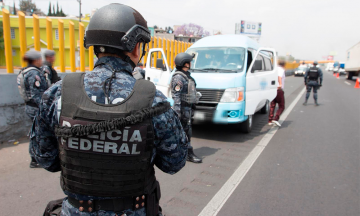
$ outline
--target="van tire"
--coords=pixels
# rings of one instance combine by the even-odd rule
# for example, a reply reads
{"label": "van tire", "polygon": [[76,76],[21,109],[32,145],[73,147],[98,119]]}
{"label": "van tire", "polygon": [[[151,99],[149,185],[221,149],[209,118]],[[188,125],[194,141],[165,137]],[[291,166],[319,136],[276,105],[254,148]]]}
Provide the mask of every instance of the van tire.
{"label": "van tire", "polygon": [[241,123],[240,125],[240,129],[242,132],[247,134],[251,132],[253,124],[253,115],[249,115],[247,120]]}
{"label": "van tire", "polygon": [[261,114],[267,114],[268,113],[270,108],[270,104],[268,100],[264,106],[260,111]]}

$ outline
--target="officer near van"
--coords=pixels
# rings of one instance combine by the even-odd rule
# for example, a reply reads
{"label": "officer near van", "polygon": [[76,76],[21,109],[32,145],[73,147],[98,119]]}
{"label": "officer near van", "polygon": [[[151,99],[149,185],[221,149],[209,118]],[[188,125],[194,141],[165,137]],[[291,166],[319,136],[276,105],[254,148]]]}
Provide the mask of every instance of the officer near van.
{"label": "officer near van", "polygon": [[[20,71],[17,78],[17,82],[20,95],[24,99],[25,103],[25,112],[32,121],[39,109],[41,98],[43,94],[48,88],[48,84],[45,76],[41,68],[42,66],[42,60],[41,53],[35,50],[31,50],[26,52],[23,58],[24,61],[27,62],[27,66]],[[40,167],[31,151],[29,150],[31,158],[30,168],[36,168]]]}
{"label": "officer near van", "polygon": [[317,91],[322,85],[323,78],[323,74],[321,69],[317,67],[318,63],[317,61],[314,61],[313,66],[308,69],[307,70],[304,77],[304,80],[307,91],[305,101],[303,104],[303,105],[307,105],[307,103],[311,93],[311,90],[313,90],[313,94],[314,102],[316,106],[319,106],[318,102],[318,98]]}
{"label": "officer near van", "polygon": [[201,163],[202,159],[196,156],[191,145],[192,128],[191,124],[192,118],[194,111],[195,104],[197,100],[196,87],[196,83],[189,71],[191,62],[194,56],[186,53],[179,53],[175,58],[176,71],[173,75],[171,82],[171,92],[174,103],[173,108],[179,116],[181,123],[186,133],[188,140],[188,153],[187,160],[194,163]]}
{"label": "officer near van", "polygon": [[48,80],[50,80],[50,83],[53,84],[62,79],[58,76],[58,75],[56,71],[53,67],[53,64],[55,60],[55,51],[51,50],[45,50],[44,55],[45,59],[43,63],[43,67],[44,73]]}
{"label": "officer near van", "polygon": [[139,12],[129,6],[114,3],[101,8],[93,15],[85,35],[84,44],[86,48],[93,46],[98,59],[92,72],[69,75],[49,88],[44,94],[39,113],[35,118],[31,144],[37,160],[45,169],[51,172],[61,171],[61,187],[67,196],[62,202],[61,215],[70,216],[115,215],[132,216],[145,215],[149,216],[162,215],[159,201],[161,196],[159,184],[155,177],[154,164],[165,173],[174,174],[186,165],[187,143],[186,135],[176,114],[172,109],[165,96],[149,81],[135,79],[132,75],[134,68],[144,55],[140,50],[146,50],[146,44],[150,42],[151,35],[147,27],[147,22]]}

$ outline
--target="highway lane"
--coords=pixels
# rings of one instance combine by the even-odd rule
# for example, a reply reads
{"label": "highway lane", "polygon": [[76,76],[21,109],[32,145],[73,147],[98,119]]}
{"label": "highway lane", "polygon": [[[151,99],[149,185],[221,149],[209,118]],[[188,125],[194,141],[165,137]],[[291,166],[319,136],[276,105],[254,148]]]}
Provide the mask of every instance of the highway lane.
{"label": "highway lane", "polygon": [[[239,132],[233,126],[208,124],[194,125],[193,136],[192,142],[194,147],[195,153],[203,158],[204,163],[200,164],[187,163],[185,167],[178,173],[174,175],[168,175],[156,169],[157,179],[161,182],[162,192],[161,204],[167,216],[176,215],[198,215],[211,199],[219,190],[236,169],[267,132],[271,128],[266,125],[267,121],[267,115],[256,114],[254,118],[254,128],[251,134],[246,135]],[[48,201],[61,198],[65,196],[60,189],[59,178],[59,173],[51,173],[41,169],[29,169],[28,143],[25,138],[19,145],[7,144],[0,144],[0,203],[1,215],[7,215],[24,214],[37,216],[41,215]],[[303,88],[302,83],[302,78],[298,77],[287,77],[285,93],[286,99],[289,103],[296,97]]]}
{"label": "highway lane", "polygon": [[324,72],[324,85],[319,92],[319,107],[313,106],[313,101],[310,97],[308,106],[302,106],[303,99],[299,101],[284,123],[282,128],[277,132],[258,159],[221,210],[218,215],[238,215],[275,216],[320,215],[333,216],[360,215],[360,98],[360,89],[354,89],[355,82],[346,81],[344,77],[337,79],[330,73]]}

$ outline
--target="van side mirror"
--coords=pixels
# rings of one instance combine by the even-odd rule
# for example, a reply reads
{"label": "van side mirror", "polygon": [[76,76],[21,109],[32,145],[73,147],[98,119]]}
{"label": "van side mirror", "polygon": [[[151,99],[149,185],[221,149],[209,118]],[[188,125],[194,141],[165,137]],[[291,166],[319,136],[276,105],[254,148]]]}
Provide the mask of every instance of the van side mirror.
{"label": "van side mirror", "polygon": [[255,60],[254,64],[251,71],[252,73],[258,70],[261,70],[259,71],[263,70],[262,65],[262,60]]}

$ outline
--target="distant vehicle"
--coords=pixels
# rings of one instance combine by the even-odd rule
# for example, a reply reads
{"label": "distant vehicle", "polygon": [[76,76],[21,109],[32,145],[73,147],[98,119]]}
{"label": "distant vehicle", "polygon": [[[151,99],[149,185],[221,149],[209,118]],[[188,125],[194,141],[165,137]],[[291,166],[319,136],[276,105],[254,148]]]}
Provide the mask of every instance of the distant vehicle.
{"label": "distant vehicle", "polygon": [[328,63],[326,69],[328,71],[332,71],[334,68],[334,63]]}
{"label": "distant vehicle", "polygon": [[294,75],[297,76],[304,76],[306,71],[308,68],[306,65],[301,65],[295,70]]}
{"label": "distant vehicle", "polygon": [[359,76],[360,72],[360,42],[358,43],[349,49],[348,48],[347,54],[347,58],[345,66],[345,70],[348,76],[347,78],[352,81],[352,77],[355,76]]}
{"label": "distant vehicle", "polygon": [[344,62],[340,62],[339,67],[337,73],[338,71],[339,75],[346,75],[345,67],[345,63]]}

